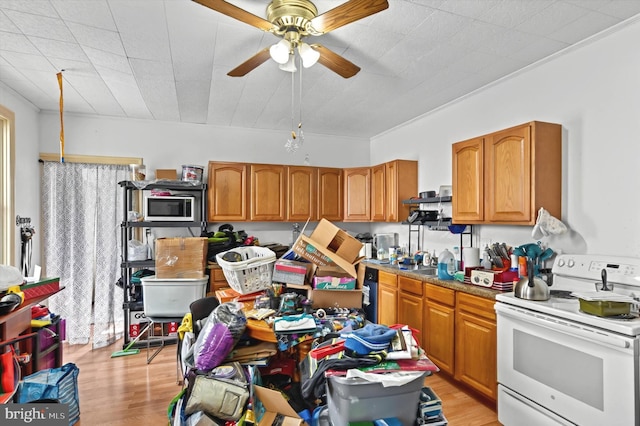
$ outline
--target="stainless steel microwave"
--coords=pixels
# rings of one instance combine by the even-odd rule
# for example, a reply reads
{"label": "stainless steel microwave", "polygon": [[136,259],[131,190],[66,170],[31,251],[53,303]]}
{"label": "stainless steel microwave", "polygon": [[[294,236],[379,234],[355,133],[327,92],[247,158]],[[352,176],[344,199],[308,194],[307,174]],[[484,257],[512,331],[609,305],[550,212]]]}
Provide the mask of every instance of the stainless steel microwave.
{"label": "stainless steel microwave", "polygon": [[173,195],[167,196],[146,196],[144,200],[144,221],[195,221],[194,209],[195,203],[195,196]]}

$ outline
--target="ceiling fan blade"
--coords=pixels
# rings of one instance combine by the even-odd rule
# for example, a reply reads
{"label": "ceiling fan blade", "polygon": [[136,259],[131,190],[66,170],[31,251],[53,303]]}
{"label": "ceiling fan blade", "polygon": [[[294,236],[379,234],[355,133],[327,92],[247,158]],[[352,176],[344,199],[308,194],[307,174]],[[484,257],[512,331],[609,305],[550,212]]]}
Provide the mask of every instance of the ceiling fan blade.
{"label": "ceiling fan blade", "polygon": [[278,29],[274,24],[245,10],[223,0],[193,0],[193,1],[211,9],[238,20],[268,32],[273,32]]}
{"label": "ceiling fan blade", "polygon": [[322,45],[314,44],[310,46],[321,54],[318,60],[319,63],[345,78],[350,78],[359,72],[361,68]]}
{"label": "ceiling fan blade", "polygon": [[270,58],[269,47],[268,47],[260,51],[259,52],[237,67],[230,71],[227,75],[233,77],[241,77],[245,75],[266,61]]}
{"label": "ceiling fan blade", "polygon": [[314,18],[310,22],[313,30],[318,31],[317,35],[326,33],[345,25],[387,9],[389,5],[387,0],[350,0]]}

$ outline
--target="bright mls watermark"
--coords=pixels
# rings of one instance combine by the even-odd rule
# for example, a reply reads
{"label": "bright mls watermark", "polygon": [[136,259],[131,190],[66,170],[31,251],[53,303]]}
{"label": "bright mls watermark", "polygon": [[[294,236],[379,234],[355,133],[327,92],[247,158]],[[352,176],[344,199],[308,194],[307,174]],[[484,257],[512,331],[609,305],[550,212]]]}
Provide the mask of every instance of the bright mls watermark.
{"label": "bright mls watermark", "polygon": [[24,404],[8,404],[0,406],[0,424],[8,426],[21,425],[44,426],[68,426],[69,422],[68,418],[69,414],[69,408],[67,404],[47,403],[28,403]]}

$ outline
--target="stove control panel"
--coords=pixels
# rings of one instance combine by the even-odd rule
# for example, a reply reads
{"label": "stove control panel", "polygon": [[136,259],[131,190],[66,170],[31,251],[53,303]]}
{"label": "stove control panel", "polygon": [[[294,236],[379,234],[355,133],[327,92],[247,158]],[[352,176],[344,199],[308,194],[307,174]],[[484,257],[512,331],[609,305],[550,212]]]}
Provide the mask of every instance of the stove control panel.
{"label": "stove control panel", "polygon": [[605,269],[607,273],[607,281],[640,287],[640,258],[620,257],[616,256],[594,255],[579,255],[561,254],[556,259],[551,272],[558,275],[592,280],[597,282],[602,280],[602,270]]}

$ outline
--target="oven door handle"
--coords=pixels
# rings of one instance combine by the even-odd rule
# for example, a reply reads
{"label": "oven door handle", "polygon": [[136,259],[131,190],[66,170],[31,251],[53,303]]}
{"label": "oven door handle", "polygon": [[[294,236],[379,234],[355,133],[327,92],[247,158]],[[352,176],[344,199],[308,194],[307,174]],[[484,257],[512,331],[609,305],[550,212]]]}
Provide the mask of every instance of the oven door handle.
{"label": "oven door handle", "polygon": [[495,308],[496,312],[523,321],[571,336],[576,336],[592,342],[596,342],[620,349],[627,349],[631,348],[631,342],[623,338],[592,329],[588,329],[578,326],[568,325],[565,321],[539,313],[528,311],[523,309],[504,305],[500,303],[496,303]]}

